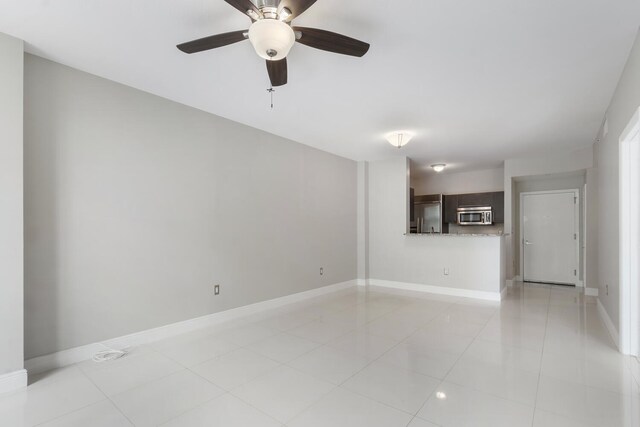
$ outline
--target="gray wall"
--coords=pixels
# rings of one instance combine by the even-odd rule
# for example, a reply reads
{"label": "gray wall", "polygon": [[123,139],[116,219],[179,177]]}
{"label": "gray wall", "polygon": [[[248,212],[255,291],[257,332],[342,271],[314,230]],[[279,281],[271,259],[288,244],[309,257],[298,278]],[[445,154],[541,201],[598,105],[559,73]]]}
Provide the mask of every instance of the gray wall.
{"label": "gray wall", "polygon": [[0,33],[0,375],[23,369],[23,42]]}
{"label": "gray wall", "polygon": [[[610,105],[607,111],[608,133],[601,136],[595,146],[595,158],[598,171],[597,180],[599,203],[598,217],[599,221],[598,285],[599,289],[599,297],[609,316],[617,326],[619,315],[619,210],[619,137],[640,105],[640,33],[639,33]],[[606,291],[606,285],[610,285],[608,295]]]}
{"label": "gray wall", "polygon": [[[25,61],[25,113],[26,331],[26,357],[29,358],[162,325],[356,278],[356,163],[351,161],[36,57],[28,54]],[[212,284],[221,283],[221,295],[213,297]]]}

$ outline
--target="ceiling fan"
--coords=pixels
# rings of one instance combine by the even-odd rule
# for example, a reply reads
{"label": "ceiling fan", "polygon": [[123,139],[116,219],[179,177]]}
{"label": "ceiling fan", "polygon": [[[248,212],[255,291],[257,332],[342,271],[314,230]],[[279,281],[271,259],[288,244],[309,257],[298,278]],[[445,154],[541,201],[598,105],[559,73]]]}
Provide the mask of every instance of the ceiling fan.
{"label": "ceiling fan", "polygon": [[295,42],[326,51],[352,56],[361,57],[368,52],[370,44],[339,34],[324,30],[312,28],[291,26],[291,21],[300,15],[316,2],[316,0],[257,0],[257,6],[250,0],[223,0],[250,18],[252,22],[248,30],[235,31],[211,36],[180,44],[176,47],[187,54],[204,51],[228,45],[249,39],[258,55],[266,60],[267,69],[272,86],[281,86],[287,83],[287,66],[286,57]]}

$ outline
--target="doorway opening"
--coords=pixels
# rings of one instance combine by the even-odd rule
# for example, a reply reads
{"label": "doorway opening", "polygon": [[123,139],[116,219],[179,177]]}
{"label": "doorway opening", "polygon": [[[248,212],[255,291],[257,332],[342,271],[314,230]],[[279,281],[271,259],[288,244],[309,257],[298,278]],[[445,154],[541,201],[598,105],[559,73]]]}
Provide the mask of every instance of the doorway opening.
{"label": "doorway opening", "polygon": [[579,189],[525,192],[520,193],[520,233],[521,239],[520,262],[523,281],[528,282],[580,286],[580,222],[579,218],[580,194]]}
{"label": "doorway opening", "polygon": [[619,188],[620,192],[619,233],[620,255],[619,259],[620,287],[620,351],[625,354],[640,356],[640,226],[638,219],[640,210],[640,173],[639,169],[640,159],[640,109],[638,109],[620,138],[619,155],[620,165]]}

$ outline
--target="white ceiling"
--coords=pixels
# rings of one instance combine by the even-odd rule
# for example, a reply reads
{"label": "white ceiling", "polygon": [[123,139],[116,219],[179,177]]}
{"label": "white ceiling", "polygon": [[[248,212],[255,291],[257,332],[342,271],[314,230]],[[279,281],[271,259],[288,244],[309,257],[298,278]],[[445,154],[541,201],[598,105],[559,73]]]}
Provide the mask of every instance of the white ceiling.
{"label": "white ceiling", "polygon": [[[640,0],[367,0],[319,0],[294,24],[331,30],[370,42],[372,46],[365,58],[353,58],[320,51],[297,44],[289,55],[289,84],[276,90],[274,111],[268,108],[268,79],[264,63],[246,42],[190,56],[175,49],[175,44],[208,35],[247,28],[250,20],[221,0],[0,0],[0,31],[24,39],[31,53],[352,159],[369,160],[404,154],[423,164],[444,162],[459,170],[493,167],[505,159],[558,148],[575,148],[592,144],[640,24]],[[386,132],[406,128],[417,132],[416,139],[400,151],[392,147],[382,138]]]}

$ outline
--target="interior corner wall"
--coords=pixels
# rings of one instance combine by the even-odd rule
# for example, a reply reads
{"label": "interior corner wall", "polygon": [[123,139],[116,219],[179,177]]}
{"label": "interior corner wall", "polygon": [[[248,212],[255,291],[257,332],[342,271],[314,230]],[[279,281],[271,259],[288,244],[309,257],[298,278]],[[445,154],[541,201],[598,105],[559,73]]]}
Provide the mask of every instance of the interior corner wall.
{"label": "interior corner wall", "polygon": [[599,251],[598,256],[598,276],[599,298],[614,325],[618,327],[620,299],[619,284],[619,180],[619,138],[634,114],[640,106],[640,32],[636,39],[621,77],[606,114],[606,127],[608,131],[601,130],[599,140],[595,145],[595,155],[597,168],[598,206],[599,225],[598,230]]}
{"label": "interior corner wall", "polygon": [[586,216],[585,220],[586,236],[584,243],[584,255],[585,265],[584,269],[585,279],[585,286],[589,288],[598,288],[599,281],[598,272],[598,262],[599,246],[598,242],[599,234],[599,212],[597,176],[597,165],[595,157],[594,160],[594,167],[587,170],[586,177],[586,184],[585,197],[586,207],[585,212]]}
{"label": "interior corner wall", "polygon": [[511,279],[516,277],[517,268],[515,254],[516,237],[514,216],[516,203],[518,198],[515,192],[514,178],[559,174],[590,169],[593,165],[593,147],[589,146],[578,150],[550,153],[546,156],[529,158],[511,159],[505,161],[504,185],[505,197],[505,219],[504,230],[507,249],[506,258],[506,278]]}
{"label": "interior corner wall", "polygon": [[358,197],[357,218],[357,233],[358,273],[357,277],[360,284],[364,285],[369,277],[369,209],[368,205],[369,197],[368,190],[369,192],[368,162],[364,161],[359,161],[357,168]]}
{"label": "interior corner wall", "polygon": [[23,211],[23,57],[24,53],[22,41],[0,33],[0,256],[0,375],[23,370]]}
{"label": "interior corner wall", "polygon": [[[25,55],[25,341],[26,359],[295,293],[357,279],[357,163],[349,160],[31,55]],[[221,295],[213,296],[213,284],[221,284]]]}

